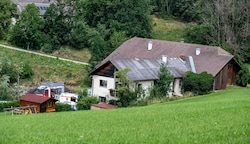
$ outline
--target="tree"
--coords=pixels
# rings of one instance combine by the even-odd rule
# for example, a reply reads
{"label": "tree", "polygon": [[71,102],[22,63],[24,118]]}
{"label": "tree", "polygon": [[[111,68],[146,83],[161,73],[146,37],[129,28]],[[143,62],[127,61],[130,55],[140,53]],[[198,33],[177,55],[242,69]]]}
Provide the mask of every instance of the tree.
{"label": "tree", "polygon": [[241,66],[242,68],[239,72],[236,77],[236,84],[239,86],[246,87],[248,83],[250,75],[249,72],[248,67],[244,65]]}
{"label": "tree", "polygon": [[212,89],[213,81],[213,77],[212,75],[207,73],[208,72],[203,72],[199,74],[198,74],[191,72],[187,72],[184,81],[183,87],[185,92],[190,91],[194,93],[196,95],[201,95],[209,93]]}
{"label": "tree", "polygon": [[201,9],[203,9],[202,16],[202,22],[211,26],[211,36],[209,37],[209,41],[210,41],[215,45],[223,46],[227,46],[227,50],[231,51],[234,55],[239,54],[240,50],[242,44],[250,34],[249,31],[250,31],[249,27],[250,13],[250,1],[244,0],[215,0],[209,1],[203,0],[200,4]]}
{"label": "tree", "polygon": [[185,21],[190,22],[190,21],[194,21],[198,20],[198,11],[196,7],[196,2],[199,0],[176,0],[172,1],[170,8],[171,6],[171,13],[172,15],[180,18]]}
{"label": "tree", "polygon": [[212,42],[209,41],[209,36],[211,36],[211,32],[210,28],[211,29],[210,25],[202,24],[197,24],[199,25],[190,26],[185,29],[185,35],[186,39],[184,40],[190,43],[192,43],[208,45]]}
{"label": "tree", "polygon": [[41,18],[38,16],[40,15],[39,11],[35,5],[33,4],[28,4],[25,8],[21,13],[20,17],[17,22],[14,26],[11,33],[12,34],[11,41],[14,44],[23,48],[25,48],[30,49],[28,48],[35,49],[40,49],[40,45],[42,34],[43,22]]}
{"label": "tree", "polygon": [[140,91],[137,91],[137,88],[135,88],[132,81],[127,78],[127,72],[128,72],[131,70],[127,68],[126,69],[120,70],[115,72],[114,75],[119,79],[119,83],[117,87],[117,97],[119,98],[118,105],[123,107],[127,107],[128,106],[139,98],[139,95],[138,95]]}
{"label": "tree", "polygon": [[98,24],[104,24],[107,29],[111,29],[111,34],[115,31],[124,31],[126,32],[128,37],[140,36],[141,37],[149,37],[151,36],[152,26],[150,14],[151,9],[150,8],[149,4],[149,0],[135,0],[137,1],[131,0],[122,1],[104,0],[87,0],[83,2],[84,12],[84,17],[86,18],[87,24],[91,26],[92,27],[97,27]]}
{"label": "tree", "polygon": [[79,5],[79,1],[73,0],[56,0],[55,3],[51,4],[49,8],[46,12],[44,16],[45,25],[44,30],[47,36],[50,40],[49,42],[45,40],[46,45],[50,45],[52,50],[51,51],[55,50],[60,48],[61,45],[69,45],[75,48],[80,49],[84,48],[86,47],[88,43],[87,38],[88,40],[88,27],[85,22],[81,13],[82,9]]}
{"label": "tree", "polygon": [[0,3],[0,39],[3,39],[7,32],[11,24],[11,18],[16,16],[15,15],[17,10],[16,8],[18,7],[10,0],[1,0]]}
{"label": "tree", "polygon": [[167,96],[171,89],[171,83],[173,82],[174,78],[168,69],[166,65],[162,65],[159,70],[158,75],[159,75],[159,79],[157,80],[151,93],[151,96],[161,98],[163,98]]}

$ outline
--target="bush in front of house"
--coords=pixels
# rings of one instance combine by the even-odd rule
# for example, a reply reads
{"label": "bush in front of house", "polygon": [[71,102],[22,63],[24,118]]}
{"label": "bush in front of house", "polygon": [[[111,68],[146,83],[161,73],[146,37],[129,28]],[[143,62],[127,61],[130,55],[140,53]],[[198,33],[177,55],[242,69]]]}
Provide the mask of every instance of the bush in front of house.
{"label": "bush in front of house", "polygon": [[60,103],[56,103],[56,112],[69,111],[71,111],[71,105],[67,104]]}
{"label": "bush in front of house", "polygon": [[203,95],[208,93],[212,90],[213,82],[213,77],[212,75],[207,73],[208,72],[203,72],[199,74],[198,74],[191,72],[187,72],[186,75],[183,86],[185,92],[189,91],[191,92],[195,95]]}
{"label": "bush in front of house", "polygon": [[0,105],[0,112],[3,112],[4,110],[4,108],[19,107],[20,105],[18,100],[15,100],[13,101],[1,102]]}
{"label": "bush in front of house", "polygon": [[246,87],[249,82],[250,78],[248,77],[250,76],[248,68],[246,65],[243,65],[241,66],[242,68],[239,72],[236,77],[236,84],[239,86]]}
{"label": "bush in front of house", "polygon": [[91,106],[91,104],[96,104],[100,101],[97,99],[98,98],[94,96],[90,97],[85,96],[83,97],[78,101],[77,106],[77,110],[89,110]]}

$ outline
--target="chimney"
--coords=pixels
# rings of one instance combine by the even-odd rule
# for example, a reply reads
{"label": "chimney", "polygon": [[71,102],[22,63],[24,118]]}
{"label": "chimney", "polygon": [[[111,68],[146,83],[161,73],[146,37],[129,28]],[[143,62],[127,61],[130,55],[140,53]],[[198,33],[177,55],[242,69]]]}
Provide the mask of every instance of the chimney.
{"label": "chimney", "polygon": [[167,65],[167,55],[162,55],[162,59],[161,59],[165,65],[166,63]]}
{"label": "chimney", "polygon": [[179,56],[184,62],[186,59],[186,55],[182,54]]}
{"label": "chimney", "polygon": [[151,40],[148,42],[148,51],[152,50],[152,46],[153,44]]}
{"label": "chimney", "polygon": [[136,61],[139,61],[140,60],[138,56],[136,54],[134,57]]}
{"label": "chimney", "polygon": [[201,51],[201,49],[200,48],[196,48],[196,53],[195,51],[196,56],[200,55]]}

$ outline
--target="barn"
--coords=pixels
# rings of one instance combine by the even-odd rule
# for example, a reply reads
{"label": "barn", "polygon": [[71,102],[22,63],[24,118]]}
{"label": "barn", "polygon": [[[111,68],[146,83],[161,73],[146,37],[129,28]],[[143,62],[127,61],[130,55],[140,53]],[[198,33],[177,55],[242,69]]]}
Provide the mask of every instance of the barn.
{"label": "barn", "polygon": [[57,100],[53,98],[41,96],[39,96],[35,94],[27,94],[25,95],[20,97],[20,104],[21,108],[23,106],[34,106],[32,105],[36,106],[36,111],[41,113],[46,112],[54,112],[55,110],[56,103],[55,105],[55,103]]}

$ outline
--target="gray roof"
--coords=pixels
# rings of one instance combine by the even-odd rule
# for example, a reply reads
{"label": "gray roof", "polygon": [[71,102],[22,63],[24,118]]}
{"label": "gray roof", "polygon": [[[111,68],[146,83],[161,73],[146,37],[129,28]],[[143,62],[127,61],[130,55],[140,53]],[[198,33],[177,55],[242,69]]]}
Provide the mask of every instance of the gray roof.
{"label": "gray roof", "polygon": [[[106,62],[110,60],[121,59],[128,59],[136,57],[141,58],[159,58],[163,55],[166,55],[170,57],[176,57],[183,56],[187,58],[187,56],[192,56],[195,67],[196,72],[199,73],[206,71],[214,76],[216,76],[219,72],[234,56],[219,47],[202,45],[196,44],[191,44],[179,42],[173,42],[167,41],[142,38],[135,37],[126,41],[121,45],[107,57],[96,67],[98,67],[102,65]],[[152,49],[148,51],[149,42],[152,42]],[[196,54],[197,49],[200,49],[200,54]]]}
{"label": "gray roof", "polygon": [[60,86],[64,86],[64,82],[42,82],[41,85],[42,86],[55,87]]}
{"label": "gray roof", "polygon": [[[158,72],[160,68],[161,65],[164,64],[162,60],[160,59],[140,59],[134,58],[136,59],[123,59],[117,60],[119,59],[113,60],[111,60],[111,63],[119,70],[126,69],[124,68],[128,68],[131,70],[127,73],[128,79],[135,81],[144,80],[155,80],[159,78],[158,76]],[[175,78],[182,77],[184,76],[185,72],[190,71],[192,70],[188,61],[184,61],[180,58],[173,57],[175,58],[168,58],[167,61],[167,66],[169,69],[171,73]]]}
{"label": "gray roof", "polygon": [[50,0],[11,0],[17,5],[18,13],[21,13],[28,4],[34,3],[35,5],[38,9],[40,13],[40,15],[44,15],[47,9],[49,8],[50,4],[51,4],[55,1],[53,0],[48,1]]}

